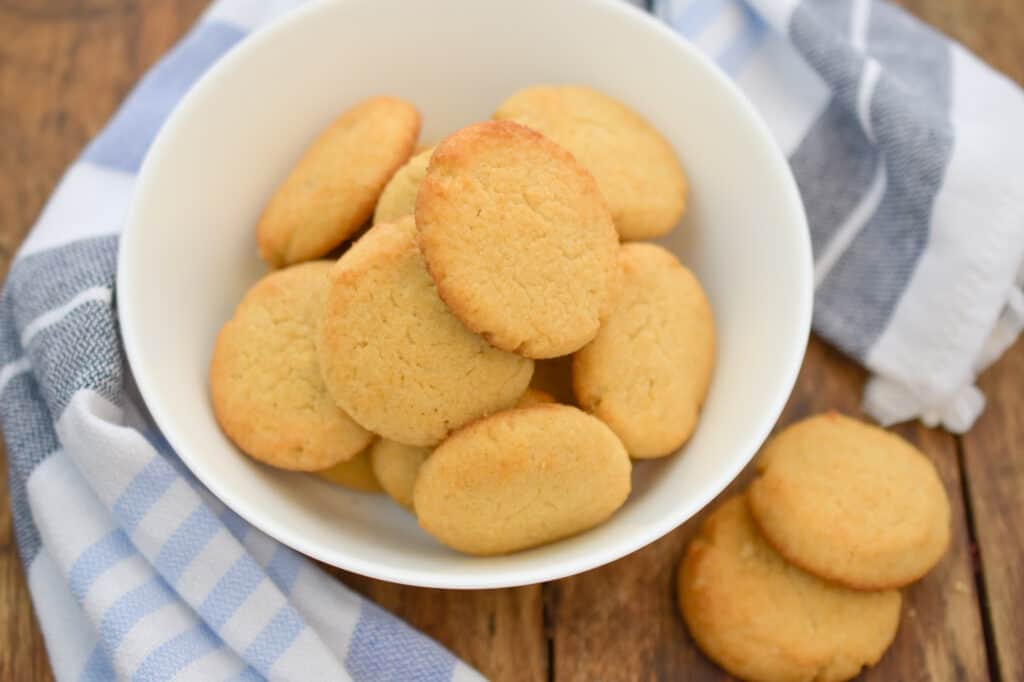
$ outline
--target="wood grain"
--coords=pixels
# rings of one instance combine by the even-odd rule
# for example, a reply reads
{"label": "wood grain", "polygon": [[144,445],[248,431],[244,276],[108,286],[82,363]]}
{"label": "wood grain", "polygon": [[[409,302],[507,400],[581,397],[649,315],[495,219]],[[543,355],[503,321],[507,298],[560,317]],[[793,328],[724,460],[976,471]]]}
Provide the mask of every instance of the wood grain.
{"label": "wood grain", "polygon": [[980,386],[988,397],[989,405],[978,423],[962,440],[964,465],[983,586],[987,604],[994,653],[1004,680],[1024,681],[1024,562],[1021,555],[1024,548],[1024,410],[1024,339],[981,377]]}
{"label": "wood grain", "polygon": [[[652,545],[606,567],[551,584],[507,590],[460,592],[402,587],[335,571],[341,580],[434,637],[495,680],[541,680],[728,679],[695,649],[674,609],[673,581],[676,565],[697,523],[696,519]],[[992,669],[1005,680],[1023,680],[1024,586],[1024,540],[1018,519],[1024,502],[1024,342],[982,378],[991,404],[976,428],[961,441],[913,423],[898,429],[936,462],[955,509],[954,548],[935,572],[906,592],[904,616],[896,643],[879,665],[863,676],[870,680],[984,680]],[[0,0],[0,278],[67,164],[98,131],[137,79],[195,20],[207,0]],[[1024,3],[1020,0],[898,0],[904,7],[957,39],[1019,83],[1024,83]],[[52,677],[14,543],[4,474],[0,484],[0,680],[51,681]],[[797,388],[780,424],[826,408],[857,414],[863,372],[821,343],[812,342]],[[977,541],[980,575],[972,573],[971,539]],[[990,637],[991,660],[986,660],[982,615]],[[751,475],[747,472],[730,490],[738,490]]]}

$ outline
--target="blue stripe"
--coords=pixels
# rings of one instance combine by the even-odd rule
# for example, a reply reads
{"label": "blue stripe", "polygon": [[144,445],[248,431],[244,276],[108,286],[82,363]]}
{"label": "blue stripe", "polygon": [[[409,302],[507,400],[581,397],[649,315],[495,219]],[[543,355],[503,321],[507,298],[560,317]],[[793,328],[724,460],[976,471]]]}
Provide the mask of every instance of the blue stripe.
{"label": "blue stripe", "polygon": [[749,61],[757,47],[762,43],[766,33],[766,26],[763,19],[743,2],[742,7],[745,17],[745,26],[740,32],[715,60],[719,66],[731,76],[735,76]]}
{"label": "blue stripe", "polygon": [[96,579],[117,563],[137,553],[125,534],[121,530],[116,530],[99,540],[82,552],[72,566],[68,577],[70,589],[77,600],[81,602]]}
{"label": "blue stripe", "polygon": [[[143,430],[142,434],[153,448],[162,455],[165,462],[191,483],[197,482],[197,480],[188,467],[182,462],[180,458],[163,435],[152,426]],[[147,416],[147,420],[151,421]]]}
{"label": "blue stripe", "polygon": [[131,679],[141,682],[152,682],[169,679],[186,667],[213,650],[221,647],[221,642],[206,625],[200,624],[174,637],[158,647],[145,658],[136,670]]}
{"label": "blue stripe", "polygon": [[672,21],[675,27],[687,37],[693,39],[700,35],[726,7],[727,0],[692,0]]}
{"label": "blue stripe", "polygon": [[174,481],[178,479],[178,473],[159,455],[154,455],[147,464],[132,480],[118,498],[112,508],[112,513],[126,533],[132,533],[146,513],[163,495]]}
{"label": "blue stripe", "polygon": [[154,562],[157,569],[170,584],[176,584],[185,569],[208,543],[220,528],[217,518],[200,502],[194,510],[171,535],[161,548]]}
{"label": "blue stripe", "polygon": [[265,677],[253,669],[248,667],[232,679],[228,682],[265,682]]}
{"label": "blue stripe", "polygon": [[405,682],[409,680],[450,680],[457,660],[447,651],[428,638],[392,616],[371,602],[363,600],[359,620],[353,633],[345,665],[354,679],[381,682]]}
{"label": "blue stripe", "polygon": [[247,555],[242,555],[218,581],[198,609],[200,615],[215,631],[223,626],[252,593],[264,578],[262,571],[253,559]]}
{"label": "blue stripe", "polygon": [[80,682],[109,682],[116,677],[115,672],[112,667],[108,658],[101,645],[97,644],[82,670],[79,676]]}
{"label": "blue stripe", "polygon": [[270,669],[280,657],[292,644],[305,625],[301,617],[292,606],[285,604],[256,637],[246,649],[244,653],[244,658],[263,674],[268,674]]}
{"label": "blue stripe", "polygon": [[225,507],[220,516],[221,521],[237,540],[242,542],[250,529],[249,524],[240,516],[229,508]]}
{"label": "blue stripe", "polygon": [[104,130],[84,151],[83,158],[95,163],[131,173],[136,173],[151,143],[169,114],[199,77],[216,61],[245,35],[241,30],[224,23],[208,21],[200,24],[142,79]]}
{"label": "blue stripe", "polygon": [[112,657],[123,639],[141,619],[167,605],[176,601],[176,595],[160,577],[154,578],[120,597],[104,614],[99,627],[100,639],[105,651]]}
{"label": "blue stripe", "polygon": [[265,570],[267,574],[284,594],[289,594],[293,588],[302,560],[295,552],[283,545],[279,545]]}

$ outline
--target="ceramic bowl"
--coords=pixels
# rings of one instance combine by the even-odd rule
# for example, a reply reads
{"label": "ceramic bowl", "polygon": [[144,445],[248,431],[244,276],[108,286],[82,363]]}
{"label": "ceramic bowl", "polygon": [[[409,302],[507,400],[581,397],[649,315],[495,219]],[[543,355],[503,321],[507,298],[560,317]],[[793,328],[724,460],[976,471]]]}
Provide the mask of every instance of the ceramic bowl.
{"label": "ceramic bowl", "polygon": [[[309,4],[244,40],[213,67],[182,101],[155,140],[142,168],[121,247],[117,291],[122,332],[131,367],[149,411],[185,463],[210,490],[253,525],[304,554],[355,573],[404,584],[451,588],[496,588],[556,579],[611,562],[661,537],[697,513],[745,467],[772,428],[794,384],[807,342],[812,304],[811,256],[805,216],[787,162],[750,104],[712,63],[657,20],[619,0],[523,0],[499,5],[471,0],[433,0],[427,4],[391,0],[348,0]],[[556,83],[587,84],[617,97],[641,113],[666,136],[682,160],[690,182],[689,205],[681,225],[662,242],[696,273],[712,301],[718,336],[717,365],[697,431],[677,455],[635,467],[633,495],[607,523],[575,537],[507,556],[476,558],[450,551],[419,529],[413,516],[384,496],[347,491],[311,476],[263,467],[239,452],[217,427],[208,395],[207,370],[216,334],[248,287],[266,272],[255,250],[254,226],[264,203],[308,144],[337,114],[370,95],[387,94],[409,99],[423,113],[422,141],[434,142],[464,125],[488,118],[501,101],[521,87]]]}

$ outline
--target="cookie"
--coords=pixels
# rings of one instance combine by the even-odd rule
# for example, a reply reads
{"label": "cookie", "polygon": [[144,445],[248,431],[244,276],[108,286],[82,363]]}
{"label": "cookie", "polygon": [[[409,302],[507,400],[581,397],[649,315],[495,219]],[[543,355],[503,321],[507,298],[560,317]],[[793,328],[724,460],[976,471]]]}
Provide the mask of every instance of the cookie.
{"label": "cookie", "polygon": [[802,680],[824,682],[854,678],[863,666],[876,664],[893,640],[898,627],[901,599],[898,591],[862,592],[828,583],[786,562],[759,535],[750,516],[745,498],[737,495],[720,505],[707,517],[687,549],[678,573],[677,592],[679,608],[693,638],[706,655],[731,674],[743,679],[762,682]]}
{"label": "cookie", "polygon": [[548,404],[505,411],[480,420],[454,433],[435,450],[421,468],[414,487],[414,504],[421,527],[449,547],[473,555],[497,555],[539,545],[582,532],[606,520],[625,502],[630,490],[630,459],[616,436],[602,422],[571,406]]}
{"label": "cookie", "polygon": [[361,451],[351,459],[337,464],[330,468],[314,473],[319,477],[330,482],[353,489],[365,492],[377,493],[382,491],[382,487],[376,476],[371,464],[371,448],[376,446],[376,441],[374,445]]}
{"label": "cookie", "polygon": [[573,360],[571,355],[535,361],[534,372],[531,382],[531,387],[545,392],[552,396],[555,402],[566,404],[575,404],[572,385],[572,364]]}
{"label": "cookie", "polygon": [[307,149],[287,178],[270,199],[257,225],[257,239],[261,258],[273,268],[324,256],[348,238],[370,217],[382,189],[395,172],[410,158],[419,133],[421,116],[411,104],[392,97],[374,97],[360,103],[337,118]]}
{"label": "cookie", "polygon": [[383,438],[375,442],[370,451],[370,457],[373,473],[382,488],[393,500],[412,511],[413,505],[412,489],[417,475],[423,463],[432,452],[431,447],[411,446]]}
{"label": "cookie", "polygon": [[371,435],[335,406],[320,375],[314,344],[314,325],[320,314],[332,263],[320,261],[299,265],[267,275],[250,289],[217,337],[209,372],[211,396],[214,413],[225,434],[242,450],[257,460],[281,468],[306,471],[322,469],[352,457],[369,443]]}
{"label": "cookie", "polygon": [[441,142],[435,150],[418,193],[415,212],[421,250],[442,299],[460,320],[496,347],[532,358],[547,358],[571,353],[592,339],[610,305],[617,247],[614,225],[593,179],[567,151],[535,132],[509,121],[492,121],[468,126]]}
{"label": "cookie", "polygon": [[[428,447],[409,446],[386,439],[378,439],[371,448],[370,453],[373,471],[382,488],[398,503],[412,511],[413,505],[413,486],[420,467],[433,450]],[[532,388],[527,388],[516,404],[517,408],[555,402],[553,398],[545,392]]]}
{"label": "cookie", "polygon": [[621,102],[594,89],[580,86],[535,86],[514,94],[497,109],[494,118],[513,120],[536,130],[570,151],[582,165],[593,174],[609,207],[619,234],[623,240],[652,239],[673,230],[685,210],[687,183],[682,167],[672,148],[662,135],[638,114]]}
{"label": "cookie", "polygon": [[783,557],[813,574],[859,589],[878,589],[902,586],[923,576],[944,555],[951,538],[951,513],[947,495],[933,464],[911,444],[887,431],[832,412],[805,419],[785,429],[766,444],[756,464],[760,476],[750,485],[750,507],[761,533]]}
{"label": "cookie", "polygon": [[328,389],[339,406],[363,427],[383,437],[410,445],[433,446],[451,431],[475,419],[514,405],[529,384],[533,363],[529,359],[490,347],[483,338],[469,331],[440,300],[417,248],[412,216],[398,222],[377,224],[342,256],[330,274],[325,312],[317,339],[321,371]]}
{"label": "cookie", "polygon": [[580,407],[598,416],[616,432],[634,458],[660,457],[676,451],[692,434],[711,379],[715,354],[715,332],[711,309],[699,282],[670,252],[655,244],[635,243],[621,246],[618,260],[621,271],[620,286],[614,307],[595,339],[576,354],[573,360],[573,385]]}
{"label": "cookie", "polygon": [[427,167],[434,148],[430,148],[415,155],[401,168],[394,175],[385,187],[378,200],[374,215],[374,223],[383,222],[392,222],[406,216],[414,213],[416,197],[421,183],[426,174]]}
{"label": "cookie", "polygon": [[532,387],[528,387],[516,404],[517,407],[529,407],[537,405],[555,403],[554,397],[545,391]]}

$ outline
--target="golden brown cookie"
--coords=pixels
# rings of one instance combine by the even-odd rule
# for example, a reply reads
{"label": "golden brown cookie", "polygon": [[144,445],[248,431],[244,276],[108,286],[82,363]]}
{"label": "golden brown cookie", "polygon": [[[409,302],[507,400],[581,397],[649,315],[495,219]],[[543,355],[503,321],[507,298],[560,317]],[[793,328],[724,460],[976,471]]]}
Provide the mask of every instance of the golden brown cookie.
{"label": "golden brown cookie", "polygon": [[[371,460],[374,473],[384,490],[398,503],[412,511],[413,505],[413,486],[420,467],[432,451],[432,448],[406,445],[385,439],[378,439],[371,448]],[[548,394],[538,389],[527,388],[516,404],[517,408],[547,403],[554,403],[554,399]]]}
{"label": "golden brown cookie", "polygon": [[414,504],[421,527],[448,546],[468,554],[481,555],[501,554],[543,544],[581,532],[607,520],[623,503],[630,492],[630,460],[615,434],[598,420],[571,406],[548,404],[505,411],[480,420],[456,432],[441,444],[421,467],[414,488]]}
{"label": "golden brown cookie", "polygon": [[580,407],[598,416],[614,430],[634,458],[661,457],[677,450],[692,434],[710,382],[715,356],[715,334],[711,308],[698,281],[670,252],[652,243],[623,244],[619,254],[621,282],[614,308],[595,339],[573,356],[573,385]]}
{"label": "golden brown cookie", "polygon": [[269,274],[254,285],[239,304],[232,319],[225,324],[217,338],[209,371],[210,388],[214,413],[224,432],[238,447],[259,461],[281,468],[306,471],[326,468],[357,454],[373,437],[336,406],[321,379],[314,346],[314,325],[320,313],[332,263],[321,261],[296,266]]}
{"label": "golden brown cookie", "polygon": [[458,318],[497,347],[533,358],[553,357],[571,353],[593,338],[608,307],[616,269],[617,235],[595,181],[567,151],[537,133],[512,122],[493,121],[468,126],[441,142],[434,151],[416,200],[416,217],[420,246],[440,295]]}
{"label": "golden brown cookie", "polygon": [[420,115],[411,104],[392,97],[375,97],[364,101],[341,115],[307,149],[295,167],[267,204],[257,226],[257,239],[261,256],[271,267],[278,267],[323,256],[347,239],[370,217],[381,191],[392,176],[410,157],[420,130]]}
{"label": "golden brown cookie", "polygon": [[832,412],[798,421],[768,441],[756,463],[760,475],[751,485],[749,494],[751,511],[764,537],[788,560],[816,575],[859,589],[879,589],[902,586],[921,577],[937,563],[949,546],[951,515],[948,497],[932,462],[904,439],[881,429]]}
{"label": "golden brown cookie", "polygon": [[555,403],[554,397],[542,390],[532,387],[528,387],[516,404],[517,407],[529,407],[537,405]]}
{"label": "golden brown cookie", "polygon": [[572,385],[572,365],[573,359],[571,355],[535,361],[534,373],[531,382],[531,387],[541,390],[551,395],[555,402],[566,404],[575,404]]}
{"label": "golden brown cookie", "polygon": [[513,120],[538,131],[569,150],[583,166],[593,174],[607,202],[622,240],[650,239],[666,234],[677,224],[685,208],[687,188],[686,178],[674,151],[664,137],[639,115],[621,102],[587,86],[533,86],[514,94],[497,109],[494,118]]}
{"label": "golden brown cookie", "polygon": [[337,404],[367,429],[388,439],[411,445],[432,446],[441,440],[451,431],[479,417],[513,406],[530,382],[533,361],[492,347],[455,318],[438,296],[417,248],[412,216],[408,216],[397,223],[379,223],[342,256],[330,274],[325,314],[318,337],[319,362],[326,385]]}
{"label": "golden brown cookie", "polygon": [[314,473],[320,478],[342,486],[365,492],[377,493],[382,491],[382,486],[375,476],[375,473],[371,466],[370,454],[371,449],[367,447],[351,459],[337,464],[330,468]]}
{"label": "golden brown cookie", "polygon": [[374,215],[374,223],[385,222],[392,222],[405,216],[414,214],[416,197],[421,183],[426,174],[427,167],[434,148],[430,148],[415,155],[401,168],[394,175],[385,187],[378,200]]}
{"label": "golden brown cookie", "polygon": [[678,603],[689,630],[699,647],[726,671],[742,679],[764,682],[803,680],[821,682],[847,680],[857,675],[863,666],[876,664],[893,640],[898,627],[901,599],[898,591],[862,592],[827,583],[786,562],[764,541],[755,528],[743,496],[736,496],[722,503],[703,522],[698,533],[688,547],[678,573],[677,589]]}
{"label": "golden brown cookie", "polygon": [[373,472],[384,491],[398,503],[411,511],[413,507],[413,486],[420,467],[433,450],[429,447],[413,446],[382,438],[375,442],[370,451],[370,456]]}

